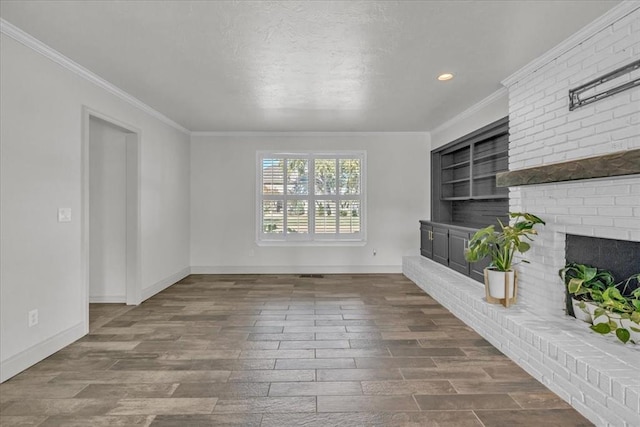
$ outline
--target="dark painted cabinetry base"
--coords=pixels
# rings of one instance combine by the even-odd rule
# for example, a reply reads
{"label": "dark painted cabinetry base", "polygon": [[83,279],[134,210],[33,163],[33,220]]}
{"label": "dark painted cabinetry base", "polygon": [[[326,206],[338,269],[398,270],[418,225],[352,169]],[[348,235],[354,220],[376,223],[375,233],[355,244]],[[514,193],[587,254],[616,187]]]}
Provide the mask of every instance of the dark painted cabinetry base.
{"label": "dark painted cabinetry base", "polygon": [[478,229],[466,227],[420,220],[421,240],[421,254],[456,271],[468,276],[480,282],[484,282],[484,268],[488,266],[489,262],[487,259],[480,262],[471,264],[466,261],[464,257],[464,252],[469,240]]}

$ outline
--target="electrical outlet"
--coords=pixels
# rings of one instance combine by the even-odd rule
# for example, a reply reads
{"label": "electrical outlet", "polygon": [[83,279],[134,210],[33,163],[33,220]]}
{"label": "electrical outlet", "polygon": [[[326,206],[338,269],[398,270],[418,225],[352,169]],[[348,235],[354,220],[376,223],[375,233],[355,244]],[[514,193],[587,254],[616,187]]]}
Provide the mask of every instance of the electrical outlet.
{"label": "electrical outlet", "polygon": [[28,326],[31,327],[32,327],[38,324],[39,321],[38,316],[38,310],[36,309],[29,311],[28,316]]}
{"label": "electrical outlet", "polygon": [[58,211],[58,222],[71,222],[71,217],[72,213],[71,208],[59,208]]}
{"label": "electrical outlet", "polygon": [[373,256],[376,256],[377,254],[377,249],[373,249]]}

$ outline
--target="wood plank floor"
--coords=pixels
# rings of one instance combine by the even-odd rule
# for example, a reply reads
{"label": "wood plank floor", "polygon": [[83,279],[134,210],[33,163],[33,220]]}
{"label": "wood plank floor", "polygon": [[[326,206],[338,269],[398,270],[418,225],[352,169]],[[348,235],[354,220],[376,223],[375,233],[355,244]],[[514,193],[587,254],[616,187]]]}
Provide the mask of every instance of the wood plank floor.
{"label": "wood plank floor", "polygon": [[591,426],[590,422],[545,388],[402,275],[328,275],[323,278],[268,275],[192,275],[136,307],[117,305],[92,305],[90,334],[0,386],[0,424],[4,426],[23,425],[52,426],[281,426],[537,426]]}

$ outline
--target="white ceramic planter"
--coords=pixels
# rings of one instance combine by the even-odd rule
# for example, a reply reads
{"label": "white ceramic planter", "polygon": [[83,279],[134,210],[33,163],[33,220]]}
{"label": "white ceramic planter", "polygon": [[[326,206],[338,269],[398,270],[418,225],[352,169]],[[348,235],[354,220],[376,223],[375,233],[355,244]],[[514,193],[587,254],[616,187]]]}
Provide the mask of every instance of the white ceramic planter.
{"label": "white ceramic planter", "polygon": [[[595,315],[595,311],[598,307],[595,303],[587,302],[585,302],[588,311],[592,320],[591,321],[593,325],[596,325],[602,323],[608,323],[609,321],[608,317],[604,314],[601,315],[596,317]],[[615,316],[612,316],[612,320],[616,320]]]}
{"label": "white ceramic planter", "polygon": [[515,275],[514,271],[505,272],[487,269],[489,293],[490,296],[497,299],[505,299],[505,279],[507,283],[506,287],[508,296],[507,298],[514,298],[514,279]]}
{"label": "white ceramic planter", "polygon": [[588,303],[583,301],[579,301],[573,298],[572,299],[572,303],[573,309],[576,319],[589,323],[593,322],[592,321],[591,313],[589,310]]}

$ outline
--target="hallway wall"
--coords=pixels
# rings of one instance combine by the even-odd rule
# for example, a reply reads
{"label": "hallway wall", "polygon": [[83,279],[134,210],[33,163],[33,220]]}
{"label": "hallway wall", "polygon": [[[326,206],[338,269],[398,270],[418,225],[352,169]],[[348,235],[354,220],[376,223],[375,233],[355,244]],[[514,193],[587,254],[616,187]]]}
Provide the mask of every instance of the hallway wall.
{"label": "hallway wall", "polygon": [[[188,135],[126,102],[3,33],[0,40],[0,121],[0,215],[0,380],[4,380],[77,339],[86,332],[85,281],[81,262],[82,244],[81,238],[82,130],[82,108],[86,106],[141,130],[141,232],[142,238],[141,257],[142,295],[147,298],[189,273],[189,177],[190,145]],[[71,222],[57,222],[57,208],[71,208]],[[28,327],[28,312],[35,309],[39,311],[39,324]]]}

